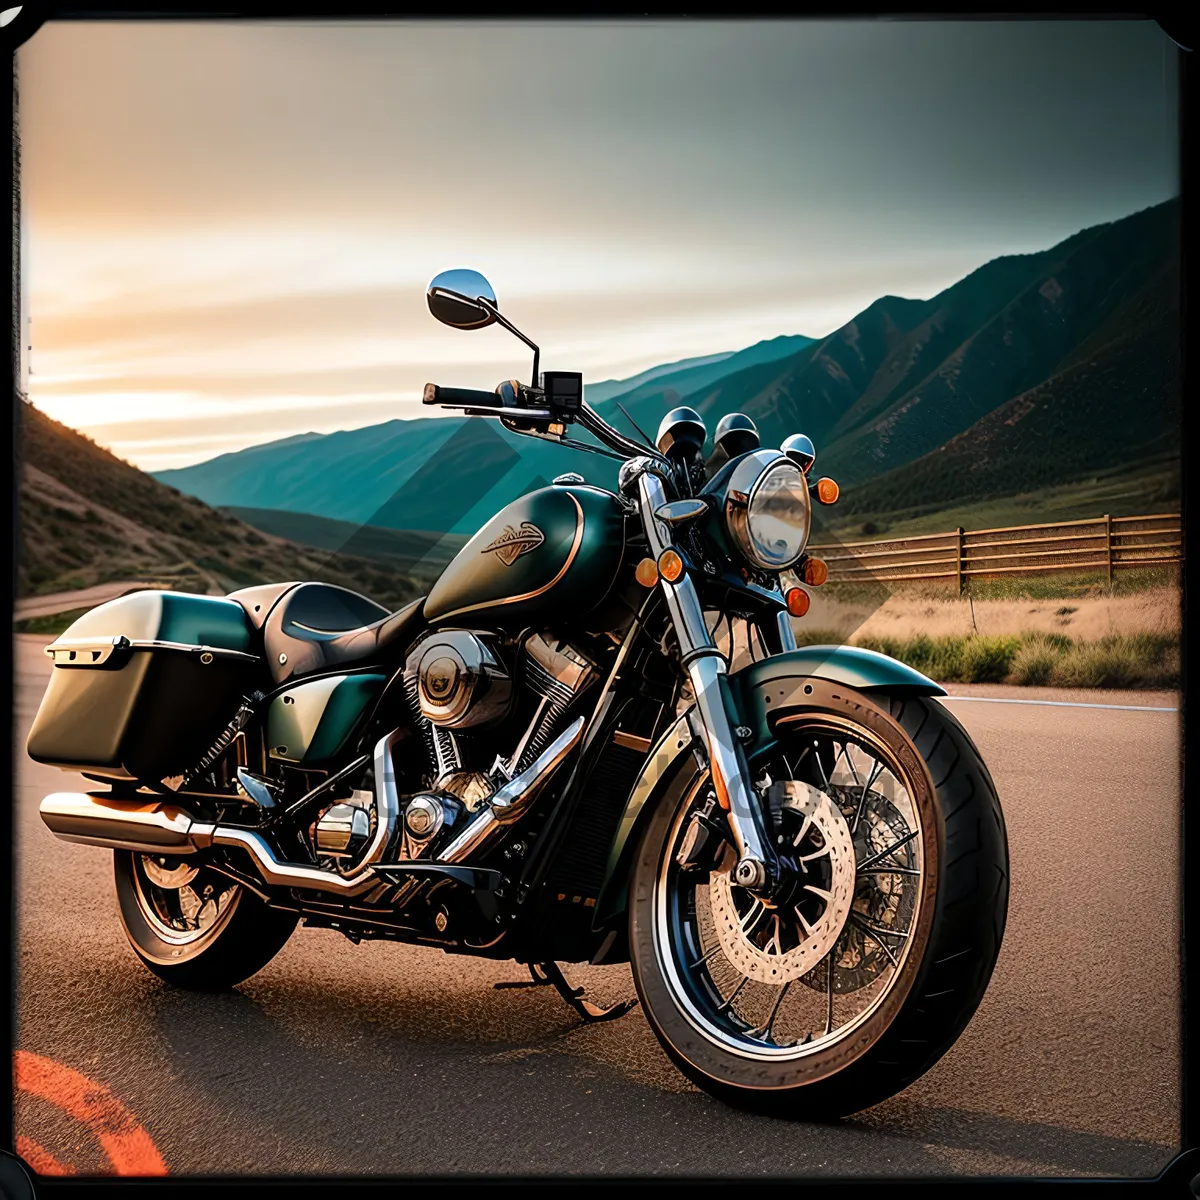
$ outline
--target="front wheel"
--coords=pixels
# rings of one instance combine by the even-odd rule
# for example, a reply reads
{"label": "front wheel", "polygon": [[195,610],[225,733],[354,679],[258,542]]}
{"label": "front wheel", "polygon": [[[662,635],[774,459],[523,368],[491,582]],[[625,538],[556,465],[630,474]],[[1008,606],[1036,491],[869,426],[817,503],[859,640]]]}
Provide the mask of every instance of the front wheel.
{"label": "front wheel", "polygon": [[644,1011],[670,1058],[694,1083],[728,1103],[780,1116],[831,1117],[864,1109],[900,1091],[930,1067],[957,1040],[983,996],[998,954],[1007,911],[1008,857],[1004,823],[994,785],[967,732],[943,706],[930,698],[868,697],[843,688],[821,689],[803,709],[779,717],[773,756],[753,767],[754,783],[772,814],[773,833],[789,884],[769,905],[732,883],[729,872],[735,856],[704,831],[719,817],[707,772],[680,776],[642,832],[631,879],[630,940],[634,978]]}
{"label": "front wheel", "polygon": [[119,850],[114,852],[114,873],[123,928],[136,955],[149,970],[174,986],[197,991],[223,991],[256,973],[279,952],[299,921],[296,914],[271,908],[241,885],[207,865],[184,858],[169,858]]}

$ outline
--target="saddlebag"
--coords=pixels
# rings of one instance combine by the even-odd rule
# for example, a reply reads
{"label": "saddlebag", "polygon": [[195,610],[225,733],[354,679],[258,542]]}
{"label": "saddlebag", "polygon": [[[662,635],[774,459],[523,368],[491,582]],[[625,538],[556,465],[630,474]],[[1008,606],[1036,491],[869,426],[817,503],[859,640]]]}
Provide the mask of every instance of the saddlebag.
{"label": "saddlebag", "polygon": [[241,604],[224,598],[149,590],[137,592],[91,609],[45,649],[55,665],[27,741],[27,753],[37,762],[111,778],[155,781],[187,771],[207,751],[235,713],[241,697],[253,688],[262,660],[251,652],[252,630]]}

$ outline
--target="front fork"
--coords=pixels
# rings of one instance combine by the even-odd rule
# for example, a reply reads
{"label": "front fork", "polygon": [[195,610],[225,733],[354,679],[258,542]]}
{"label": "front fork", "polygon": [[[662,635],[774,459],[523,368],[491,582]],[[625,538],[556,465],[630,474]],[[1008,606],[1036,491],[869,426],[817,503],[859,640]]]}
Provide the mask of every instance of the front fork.
{"label": "front fork", "polygon": [[[674,583],[659,577],[680,646],[681,662],[691,682],[718,803],[726,813],[738,856],[732,877],[737,884],[753,891],[769,891],[779,874],[778,863],[770,838],[769,820],[750,782],[750,774],[740,739],[729,715],[732,709],[726,663],[709,634],[694,582],[686,572]],[[660,478],[646,471],[637,481],[643,526],[656,562],[671,543],[668,529],[654,514],[667,499]],[[796,648],[787,612],[780,612],[774,632],[780,652]]]}

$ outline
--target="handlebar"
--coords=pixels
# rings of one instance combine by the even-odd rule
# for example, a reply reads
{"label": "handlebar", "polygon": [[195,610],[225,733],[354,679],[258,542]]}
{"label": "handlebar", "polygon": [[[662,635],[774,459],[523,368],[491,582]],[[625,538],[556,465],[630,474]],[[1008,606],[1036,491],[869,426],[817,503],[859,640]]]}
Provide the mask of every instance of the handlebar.
{"label": "handlebar", "polygon": [[[520,402],[539,404],[543,401],[541,391],[531,392],[515,381],[505,381],[494,391],[447,387],[426,383],[422,402],[427,405],[442,405],[467,409],[499,409],[505,415],[515,419],[550,420],[553,415],[549,408],[527,408]],[[584,401],[576,418],[580,425],[616,454],[625,458],[647,455],[660,460],[663,456],[654,448],[633,440],[620,433]],[[509,390],[511,398],[500,393]]]}
{"label": "handlebar", "polygon": [[476,389],[446,387],[427,382],[424,389],[423,404],[430,405],[449,405],[474,408],[503,408],[502,397],[495,392]]}

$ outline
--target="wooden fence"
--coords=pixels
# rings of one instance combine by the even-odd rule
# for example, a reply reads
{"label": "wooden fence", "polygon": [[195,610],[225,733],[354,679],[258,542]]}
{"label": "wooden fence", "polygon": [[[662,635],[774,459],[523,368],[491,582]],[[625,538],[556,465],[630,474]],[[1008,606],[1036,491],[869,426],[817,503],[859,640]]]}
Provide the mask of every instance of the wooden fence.
{"label": "wooden fence", "polygon": [[1000,577],[1039,572],[1104,570],[1110,587],[1116,570],[1181,563],[1182,559],[1181,517],[1178,513],[1130,517],[1105,516],[1096,519],[969,531],[959,528],[948,533],[862,542],[813,544],[809,551],[828,564],[830,582],[926,580],[956,580],[960,594],[966,590],[971,577]]}

